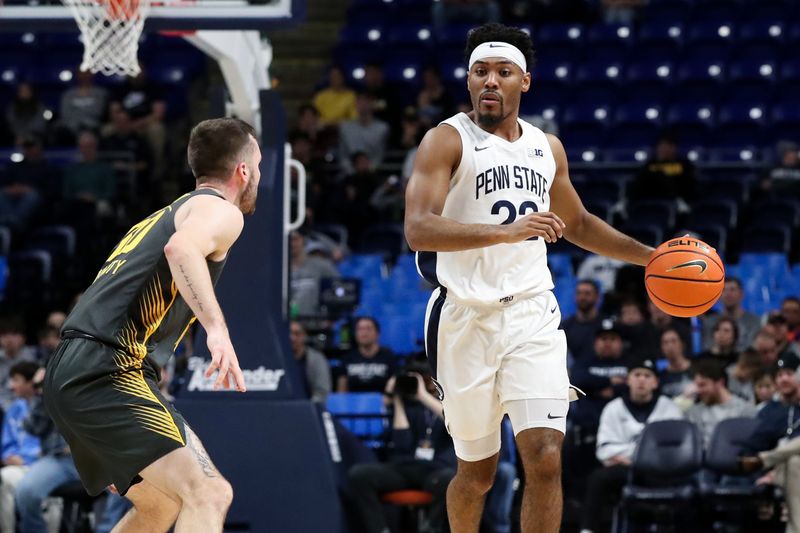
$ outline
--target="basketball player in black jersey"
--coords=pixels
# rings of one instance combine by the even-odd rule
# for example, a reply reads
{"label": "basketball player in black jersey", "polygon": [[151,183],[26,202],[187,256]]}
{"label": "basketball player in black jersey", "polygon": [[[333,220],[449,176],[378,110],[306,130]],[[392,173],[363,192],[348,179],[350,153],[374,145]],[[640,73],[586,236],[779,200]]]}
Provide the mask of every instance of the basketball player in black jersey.
{"label": "basketball player in black jersey", "polygon": [[63,326],[61,343],[47,366],[43,398],[55,423],[68,442],[83,483],[89,493],[95,496],[111,485],[135,504],[113,532],[165,532],[175,523],[177,533],[220,532],[233,495],[230,484],[219,474],[200,442],[179,413],[161,396],[157,384],[160,370],[195,320],[205,328],[212,361],[206,376],[218,371],[215,386],[245,391],[245,383],[214,289],[229,250],[243,229],[243,215],[254,212],[261,155],[252,127],[237,119],[217,119],[201,122],[192,131],[188,148],[188,162],[197,180],[197,188],[132,227],[111,253],[90,287],[85,291]]}

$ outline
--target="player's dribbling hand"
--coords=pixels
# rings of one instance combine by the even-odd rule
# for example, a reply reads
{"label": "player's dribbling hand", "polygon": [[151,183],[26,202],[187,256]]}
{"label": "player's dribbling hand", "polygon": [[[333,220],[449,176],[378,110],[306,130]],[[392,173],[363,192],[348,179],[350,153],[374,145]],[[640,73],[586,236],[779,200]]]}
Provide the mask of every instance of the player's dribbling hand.
{"label": "player's dribbling hand", "polygon": [[215,371],[220,370],[214,384],[214,390],[219,390],[221,387],[230,391],[232,383],[234,389],[240,392],[245,392],[246,388],[244,376],[239,366],[238,359],[226,330],[225,332],[216,333],[208,333],[207,344],[212,361],[205,373],[205,377],[211,377]]}
{"label": "player's dribbling hand", "polygon": [[520,218],[511,224],[505,226],[507,234],[505,243],[513,243],[523,241],[533,237],[543,238],[548,243],[553,243],[563,236],[563,230],[566,226],[564,222],[554,213],[550,212],[542,212],[525,216]]}

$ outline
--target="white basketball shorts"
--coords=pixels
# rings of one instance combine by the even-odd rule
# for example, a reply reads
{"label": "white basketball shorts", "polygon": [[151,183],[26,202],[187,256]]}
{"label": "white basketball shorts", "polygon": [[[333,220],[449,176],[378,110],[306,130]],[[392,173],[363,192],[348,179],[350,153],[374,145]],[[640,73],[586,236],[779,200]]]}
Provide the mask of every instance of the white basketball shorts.
{"label": "white basketball shorts", "polygon": [[[426,351],[436,381],[440,386],[446,426],[454,440],[457,456],[464,460],[476,461],[490,456],[500,448],[500,425],[504,414],[509,413],[516,434],[523,429],[534,427],[548,427],[564,432],[569,401],[569,381],[566,362],[567,348],[565,333],[559,329],[561,314],[555,295],[550,291],[506,303],[479,305],[457,301],[443,288],[437,288],[430,299],[426,313]],[[520,409],[508,409],[509,403],[518,400],[526,400],[525,404],[542,406],[523,410],[531,415],[520,421]],[[470,444],[481,440],[484,453],[480,453]],[[491,436],[492,443],[485,442]]]}

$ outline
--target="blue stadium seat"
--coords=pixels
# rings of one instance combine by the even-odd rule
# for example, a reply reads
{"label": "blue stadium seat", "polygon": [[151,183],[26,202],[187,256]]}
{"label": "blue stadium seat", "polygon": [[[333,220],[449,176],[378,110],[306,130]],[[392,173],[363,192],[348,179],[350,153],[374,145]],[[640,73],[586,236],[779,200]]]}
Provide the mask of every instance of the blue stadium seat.
{"label": "blue stadium seat", "polygon": [[718,225],[728,229],[736,227],[738,220],[738,208],[737,203],[729,200],[723,200],[705,199],[694,204],[692,210],[689,221],[689,227],[702,226],[711,226]]}
{"label": "blue stadium seat", "polygon": [[683,21],[667,21],[657,18],[648,18],[641,24],[638,34],[638,44],[649,49],[657,49],[669,51],[674,54],[683,43],[686,36],[686,32]]}
{"label": "blue stadium seat", "polygon": [[535,78],[532,87],[533,92],[537,90],[538,84],[543,83],[566,84],[572,81],[573,71],[572,64],[564,61],[553,61],[545,59],[535,64],[534,71]]}
{"label": "blue stadium seat", "polygon": [[392,47],[393,52],[399,47],[404,48],[414,48],[420,51],[428,50],[434,47],[434,41],[431,26],[426,24],[403,24],[389,26],[386,31],[386,44]]}
{"label": "blue stadium seat", "polygon": [[347,45],[371,45],[379,44],[381,40],[384,36],[386,31],[382,25],[374,24],[350,24],[343,27],[340,33],[339,39],[340,43]]}
{"label": "blue stadium seat", "polygon": [[669,233],[675,225],[676,217],[676,210],[674,202],[670,201],[647,201],[633,204],[627,207],[627,217],[626,224],[630,226],[653,226],[658,227]]}
{"label": "blue stadium seat", "polygon": [[398,82],[406,84],[417,84],[421,79],[422,69],[423,65],[419,60],[410,58],[400,58],[396,57],[386,61],[384,68],[384,76],[387,82]]}
{"label": "blue stadium seat", "polygon": [[673,130],[684,145],[703,145],[707,142],[710,131],[715,124],[715,107],[708,101],[684,101],[673,104],[667,111],[666,122]]}
{"label": "blue stadium seat", "polygon": [[601,201],[613,204],[622,199],[624,195],[624,185],[622,181],[613,178],[609,179],[603,179],[596,177],[581,183],[576,182],[574,185],[581,198],[590,199],[593,201]]}
{"label": "blue stadium seat", "polygon": [[570,48],[574,49],[583,45],[583,39],[585,35],[585,28],[579,24],[555,24],[551,23],[540,26],[536,34],[536,39],[540,46],[548,48]]}
{"label": "blue stadium seat", "polygon": [[701,240],[702,240],[714,248],[720,256],[724,258],[727,250],[727,229],[722,225],[715,224],[707,225],[693,224],[688,227],[688,229],[699,234]]}
{"label": "blue stadium seat", "polygon": [[707,45],[724,46],[730,46],[735,40],[735,24],[731,21],[719,20],[709,20],[707,21],[696,21],[688,27],[687,36],[687,45],[694,47]]}
{"label": "blue stadium seat", "polygon": [[339,272],[345,277],[366,277],[370,276],[380,278],[382,277],[383,265],[383,256],[380,254],[352,254],[341,262],[338,266]]}
{"label": "blue stadium seat", "polygon": [[574,278],[575,275],[572,264],[572,258],[567,255],[554,253],[556,254],[548,254],[547,261],[548,261],[548,265],[554,277],[561,279],[568,278]]}
{"label": "blue stadium seat", "polygon": [[654,247],[658,246],[664,242],[664,230],[660,227],[655,225],[645,226],[638,225],[634,226],[626,225],[622,228],[624,232],[637,240],[643,243]]}
{"label": "blue stadium seat", "polygon": [[[355,435],[363,439],[380,439],[388,429],[389,425],[386,410],[384,406],[382,393],[332,393],[328,395],[326,405],[329,412],[335,417],[339,418],[340,422]],[[370,445],[376,442],[371,440]]]}
{"label": "blue stadium seat", "polygon": [[754,212],[753,225],[764,227],[775,226],[787,226],[795,229],[800,223],[800,206],[795,200],[782,200],[774,199],[768,201],[762,202],[755,206]]}
{"label": "blue stadium seat", "polygon": [[397,354],[407,354],[420,351],[423,347],[424,331],[424,313],[420,316],[401,316],[385,317],[381,325],[381,343],[389,347]]}
{"label": "blue stadium seat", "polygon": [[719,109],[718,116],[718,126],[712,143],[716,146],[741,146],[757,142],[766,119],[768,110],[758,102],[751,103],[739,102],[722,105]]}
{"label": "blue stadium seat", "polygon": [[50,253],[44,250],[29,250],[11,253],[8,259],[8,270],[9,274],[6,294],[12,301],[34,301],[39,302],[48,301],[54,273],[53,268],[53,261]]}
{"label": "blue stadium seat", "polygon": [[594,87],[616,87],[621,84],[624,78],[624,65],[618,60],[609,60],[605,61],[592,59],[578,66],[575,72],[575,81],[581,84],[588,92]]}
{"label": "blue stadium seat", "polygon": [[588,46],[591,51],[591,56],[593,60],[619,60],[625,58],[631,50],[632,45],[635,41],[635,33],[632,27],[624,25],[617,25],[595,24],[588,28],[583,46]]}
{"label": "blue stadium seat", "polygon": [[746,20],[741,23],[739,27],[739,43],[747,46],[780,44],[784,43],[787,38],[786,26],[782,20],[777,19],[771,20]]}
{"label": "blue stadium seat", "polygon": [[742,244],[742,250],[749,252],[772,252],[788,254],[791,242],[791,228],[787,226],[782,227],[777,226],[773,227],[752,227],[746,228]]}

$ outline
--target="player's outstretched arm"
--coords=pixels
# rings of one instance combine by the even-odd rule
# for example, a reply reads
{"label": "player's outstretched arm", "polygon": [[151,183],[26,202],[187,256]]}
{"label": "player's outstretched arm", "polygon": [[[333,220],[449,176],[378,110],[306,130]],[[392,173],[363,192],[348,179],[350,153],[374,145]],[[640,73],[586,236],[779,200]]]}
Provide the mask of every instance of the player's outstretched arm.
{"label": "player's outstretched arm", "polygon": [[557,137],[549,134],[547,136],[557,165],[555,177],[550,191],[551,199],[551,210],[565,222],[564,236],[571,242],[591,252],[643,266],[647,264],[653,251],[652,247],[643,244],[615,229],[604,221],[587,211],[570,181],[567,158],[563,145]]}
{"label": "player's outstretched arm", "polygon": [[238,360],[230,340],[224,317],[216,297],[206,260],[219,261],[224,259],[229,249],[241,233],[243,226],[243,216],[239,209],[225,200],[211,196],[198,196],[187,201],[176,213],[175,222],[176,231],[167,243],[164,250],[174,281],[181,295],[207,332],[208,346],[213,360],[207,372],[208,377],[219,367],[219,375],[215,383],[215,388],[222,386],[228,388],[231,376],[236,390],[245,391],[244,378],[238,364]]}

